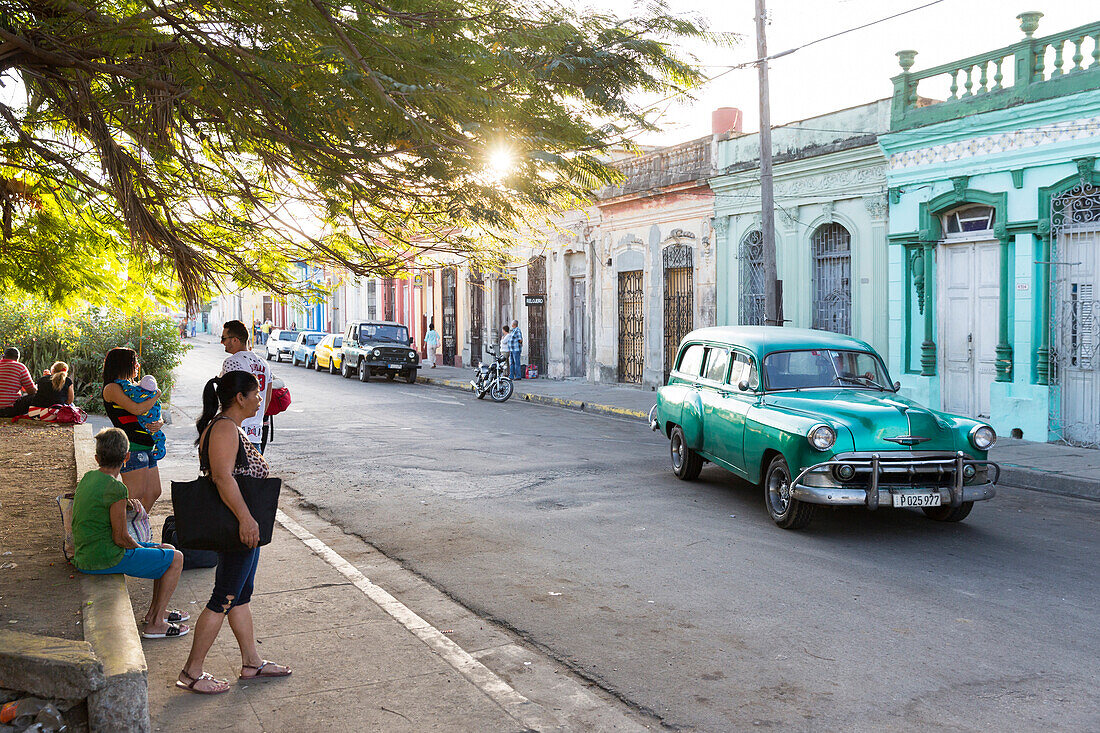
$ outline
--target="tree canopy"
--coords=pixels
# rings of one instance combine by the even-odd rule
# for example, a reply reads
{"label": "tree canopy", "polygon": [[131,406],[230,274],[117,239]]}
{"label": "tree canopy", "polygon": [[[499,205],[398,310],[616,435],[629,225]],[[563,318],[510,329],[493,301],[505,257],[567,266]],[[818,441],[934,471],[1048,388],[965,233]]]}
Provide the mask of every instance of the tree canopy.
{"label": "tree canopy", "polygon": [[[625,17],[574,9],[546,0],[262,0],[0,0],[0,83],[21,83],[25,94],[0,97],[0,198],[4,215],[0,254],[0,284],[45,292],[52,298],[110,286],[113,273],[141,268],[143,281],[174,282],[190,305],[226,278],[284,293],[289,287],[287,262],[298,260],[338,266],[357,274],[392,274],[405,268],[411,257],[466,256],[484,264],[501,255],[469,232],[504,232],[529,216],[571,206],[616,175],[601,162],[601,153],[651,126],[638,95],[678,91],[699,82],[699,71],[675,48],[684,37],[722,38],[709,33],[698,19],[673,14],[659,0]],[[493,175],[490,160],[510,161]],[[65,251],[63,264],[49,258]]]}

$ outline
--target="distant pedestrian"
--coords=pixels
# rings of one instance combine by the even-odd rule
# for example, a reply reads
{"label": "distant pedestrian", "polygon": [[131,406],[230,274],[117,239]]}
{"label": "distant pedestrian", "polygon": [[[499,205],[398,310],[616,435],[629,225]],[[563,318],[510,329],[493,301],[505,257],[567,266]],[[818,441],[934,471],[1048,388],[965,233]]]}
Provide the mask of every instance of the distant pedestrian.
{"label": "distant pedestrian", "polygon": [[270,400],[271,383],[273,378],[272,371],[265,361],[248,348],[248,329],[239,319],[224,323],[221,339],[225,352],[230,355],[225,359],[219,376],[232,371],[243,371],[251,373],[256,379],[260,386],[261,404],[258,412],[244,421],[242,427],[248,440],[255,446],[262,446],[265,442],[263,438],[265,430],[265,409]]}
{"label": "distant pedestrian", "polygon": [[428,359],[431,368],[436,368],[436,356],[437,350],[440,344],[440,337],[434,326],[434,320],[429,325],[429,329],[425,337],[425,345]]}
{"label": "distant pedestrian", "polygon": [[203,391],[203,412],[197,422],[200,472],[210,477],[222,499],[238,518],[240,541],[250,549],[219,553],[212,594],[196,623],[191,652],[176,681],[176,687],[200,694],[217,694],[229,691],[228,681],[217,679],[203,670],[207,655],[219,633],[224,619],[228,619],[242,657],[239,681],[285,677],[291,674],[291,669],[263,659],[258,651],[250,605],[259,555],[260,530],[241,494],[236,477],[268,478],[269,470],[265,459],[244,435],[242,424],[262,411],[260,385],[250,372],[230,371],[223,376],[209,380]]}
{"label": "distant pedestrian", "polygon": [[273,327],[273,325],[270,319],[266,319],[261,328],[261,337],[262,335],[261,345],[266,345]]}
{"label": "distant pedestrian", "polygon": [[121,468],[128,459],[130,439],[119,428],[105,428],[96,435],[95,459],[100,468],[88,472],[81,478],[75,490],[72,511],[72,528],[75,553],[73,562],[80,572],[88,574],[118,574],[154,580],[152,599],[144,620],[143,638],[179,637],[188,634],[190,628],[178,622],[190,619],[188,615],[179,611],[168,611],[167,605],[176,587],[183,568],[183,554],[170,545],[135,541],[127,530],[127,508],[137,509],[137,499],[127,499],[129,489],[119,478]]}
{"label": "distant pedestrian", "polygon": [[33,398],[37,391],[37,387],[31,376],[27,367],[20,362],[20,353],[17,347],[7,347],[3,353],[3,357],[0,361],[0,417],[13,417],[25,414],[30,406]]}
{"label": "distant pedestrian", "polygon": [[40,378],[36,383],[37,391],[33,397],[31,404],[36,407],[51,407],[55,405],[73,405],[75,397],[73,380],[68,376],[68,364],[58,361],[51,366],[50,373]]}
{"label": "distant pedestrian", "polygon": [[111,350],[106,356],[102,376],[103,387],[101,392],[106,414],[114,426],[123,430],[129,439],[129,458],[121,469],[121,479],[128,489],[131,498],[138,499],[147,511],[151,510],[161,491],[158,461],[153,454],[157,444],[152,434],[162,427],[162,421],[155,421],[143,426],[138,419],[156,406],[160,395],[159,389],[150,397],[137,403],[127,395],[124,387],[129,388],[135,384],[140,370],[136,352],[130,348],[120,347]]}
{"label": "distant pedestrian", "polygon": [[502,327],[502,334],[498,348],[498,353],[507,355],[509,354],[510,334],[510,328],[507,324]]}
{"label": "distant pedestrian", "polygon": [[511,324],[511,329],[509,343],[510,359],[511,363],[510,368],[510,372],[512,380],[523,379],[522,370],[522,353],[523,337],[517,320],[513,320]]}

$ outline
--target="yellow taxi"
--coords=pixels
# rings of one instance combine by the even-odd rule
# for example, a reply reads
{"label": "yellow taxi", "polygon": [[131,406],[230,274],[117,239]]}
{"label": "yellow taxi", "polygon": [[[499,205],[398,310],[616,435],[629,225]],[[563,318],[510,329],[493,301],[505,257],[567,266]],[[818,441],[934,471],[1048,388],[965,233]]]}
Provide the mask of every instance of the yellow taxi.
{"label": "yellow taxi", "polygon": [[342,357],[342,334],[328,334],[315,348],[315,356],[313,364],[316,371],[326,370],[331,374],[336,374],[340,372]]}

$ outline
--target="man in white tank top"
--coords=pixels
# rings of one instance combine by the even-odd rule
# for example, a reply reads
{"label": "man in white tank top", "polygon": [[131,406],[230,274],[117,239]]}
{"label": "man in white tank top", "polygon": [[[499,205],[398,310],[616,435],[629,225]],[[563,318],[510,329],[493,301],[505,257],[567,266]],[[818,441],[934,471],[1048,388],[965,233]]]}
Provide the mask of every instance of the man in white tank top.
{"label": "man in white tank top", "polygon": [[262,398],[260,407],[255,416],[242,421],[241,427],[250,441],[259,449],[261,445],[266,406],[269,402],[273,374],[267,363],[248,348],[249,333],[247,327],[240,320],[232,320],[223,325],[221,340],[225,350],[230,355],[224,361],[219,377],[230,371],[248,371],[257,378]]}

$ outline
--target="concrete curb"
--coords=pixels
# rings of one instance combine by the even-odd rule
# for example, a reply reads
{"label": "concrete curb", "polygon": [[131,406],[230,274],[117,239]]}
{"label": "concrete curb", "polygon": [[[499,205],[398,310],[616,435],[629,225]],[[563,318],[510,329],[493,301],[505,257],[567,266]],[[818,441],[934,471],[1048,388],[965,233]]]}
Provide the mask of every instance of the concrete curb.
{"label": "concrete curb", "polygon": [[1083,478],[1050,472],[1033,470],[1009,464],[1000,464],[1002,471],[1000,483],[1011,486],[1018,487],[1040,492],[1100,502],[1100,482]]}
{"label": "concrete curb", "polygon": [[[148,701],[147,667],[125,578],[121,575],[81,575],[80,581],[83,598],[83,623],[85,639],[102,665],[105,683],[87,698],[90,730],[126,733],[147,733],[150,729]],[[74,427],[74,453],[78,478],[88,471],[96,468],[91,426],[86,423]]]}
{"label": "concrete curb", "polygon": [[101,663],[95,656],[89,643],[0,629],[0,683],[6,688],[22,691],[38,697],[80,700],[88,697],[105,685],[105,676]]}
{"label": "concrete curb", "polygon": [[[513,397],[524,401],[553,406],[565,409],[621,418],[647,420],[649,415],[645,412],[616,406],[537,394],[516,392]],[[423,376],[418,376],[417,381],[421,383],[469,392],[473,390],[467,382]]]}

